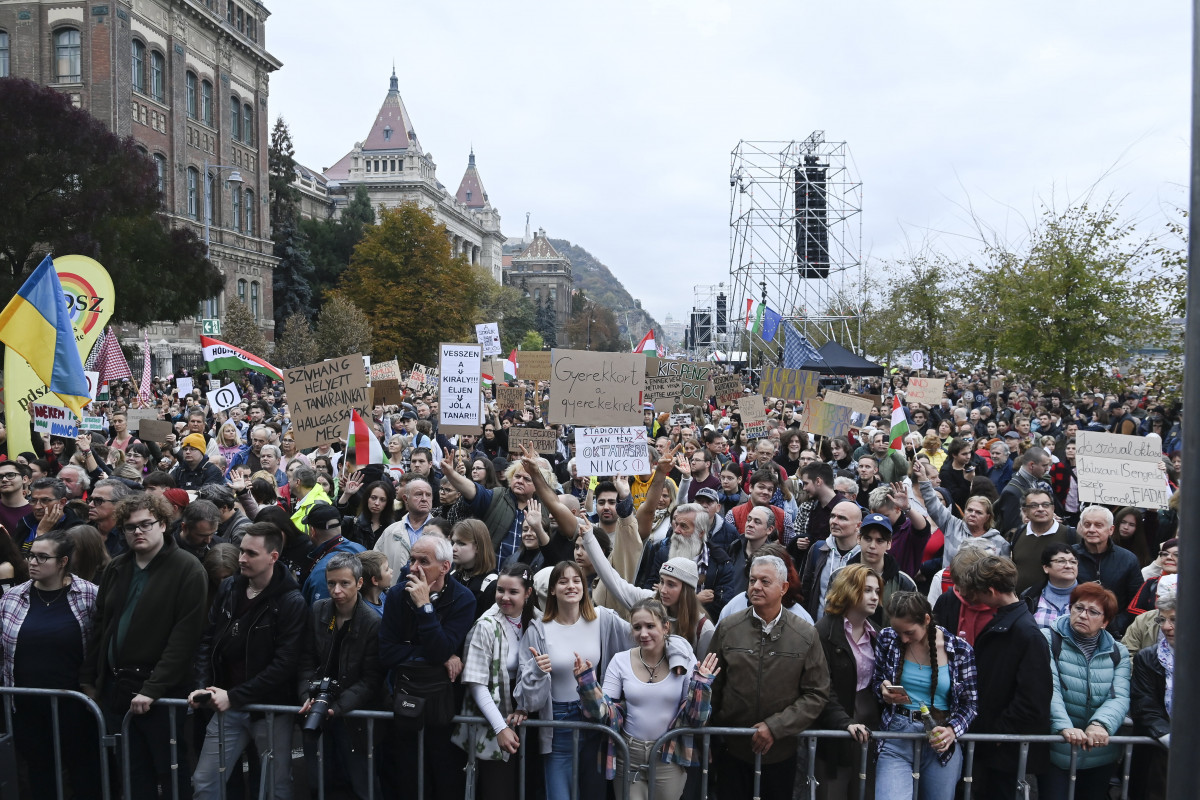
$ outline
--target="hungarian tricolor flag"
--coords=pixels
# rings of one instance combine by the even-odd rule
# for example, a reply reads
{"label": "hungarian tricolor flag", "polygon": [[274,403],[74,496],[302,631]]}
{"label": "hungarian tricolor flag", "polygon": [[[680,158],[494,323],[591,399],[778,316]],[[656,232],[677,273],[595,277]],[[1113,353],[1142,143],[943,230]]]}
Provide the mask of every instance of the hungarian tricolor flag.
{"label": "hungarian tricolor flag", "polygon": [[256,355],[219,340],[205,336],[201,336],[204,359],[208,366],[209,371],[215,373],[220,371],[250,369],[261,373],[274,380],[284,380],[281,371]]}
{"label": "hungarian tricolor flag", "polygon": [[633,350],[633,353],[643,353],[649,351],[649,353],[657,353],[654,330],[650,329]]}
{"label": "hungarian tricolor flag", "polygon": [[515,347],[503,362],[504,370],[504,380],[507,382],[515,381],[517,377],[517,371],[519,367],[518,357],[517,355],[518,351]]}
{"label": "hungarian tricolor flag", "polygon": [[484,390],[490,390],[493,385],[494,379],[492,375],[485,372],[481,372],[481,385]]}
{"label": "hungarian tricolor flag", "polygon": [[357,469],[370,465],[383,463],[383,452],[382,445],[356,410],[352,410],[352,417],[347,439],[347,453],[353,453],[353,460]]}
{"label": "hungarian tricolor flag", "polygon": [[752,333],[756,333],[761,332],[766,305],[761,302],[747,297],[746,303],[745,326],[745,330]]}
{"label": "hungarian tricolor flag", "polygon": [[905,411],[900,402],[899,395],[894,396],[890,430],[892,437],[890,448],[894,450],[899,450],[903,451],[904,445],[904,439],[910,432]]}

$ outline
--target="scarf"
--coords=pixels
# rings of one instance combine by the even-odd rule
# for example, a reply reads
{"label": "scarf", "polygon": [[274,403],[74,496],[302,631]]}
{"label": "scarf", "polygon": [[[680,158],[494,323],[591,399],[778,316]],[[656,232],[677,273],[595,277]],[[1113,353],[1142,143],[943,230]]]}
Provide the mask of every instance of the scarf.
{"label": "scarf", "polygon": [[1157,648],[1157,657],[1165,672],[1165,692],[1164,703],[1168,717],[1172,715],[1174,672],[1174,652],[1164,636],[1160,634],[1159,642]]}
{"label": "scarf", "polygon": [[959,637],[964,639],[973,647],[977,636],[992,620],[996,613],[996,609],[985,604],[969,604],[963,597],[956,587],[952,589],[961,602],[958,623]]}

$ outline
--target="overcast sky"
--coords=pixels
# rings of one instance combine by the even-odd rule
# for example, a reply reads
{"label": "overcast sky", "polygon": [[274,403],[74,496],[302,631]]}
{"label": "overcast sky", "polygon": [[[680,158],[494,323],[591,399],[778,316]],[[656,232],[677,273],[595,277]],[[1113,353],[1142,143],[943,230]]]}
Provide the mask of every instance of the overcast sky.
{"label": "overcast sky", "polygon": [[385,2],[381,0],[268,0],[267,47],[285,66],[271,77],[270,114],[287,118],[301,162],[318,170],[331,165],[365,137],[386,92],[394,59],[402,96],[424,148],[434,154],[441,182],[456,189],[473,143],[482,180],[509,236],[522,235],[526,213],[551,236],[569,239],[601,258],[658,319],[690,309],[693,285],[729,280],[729,154],[740,140],[801,140],[818,128],[832,141],[847,141],[864,188],[863,252],[873,262],[901,256],[926,242],[962,253],[971,249],[964,205],[1017,238],[1042,199],[1074,197],[1103,177],[1102,190],[1124,198],[1127,215],[1151,224],[1186,199],[1190,65],[1190,5],[1180,0],[1132,4],[1112,2],[777,2],[705,0],[610,0],[606,2]]}

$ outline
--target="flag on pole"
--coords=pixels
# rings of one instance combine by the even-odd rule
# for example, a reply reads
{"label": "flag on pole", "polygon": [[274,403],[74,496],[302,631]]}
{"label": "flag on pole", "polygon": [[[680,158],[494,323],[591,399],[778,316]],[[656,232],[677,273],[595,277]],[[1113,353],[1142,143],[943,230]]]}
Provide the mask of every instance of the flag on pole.
{"label": "flag on pole", "polygon": [[117,380],[132,379],[132,374],[117,338],[109,326],[101,337],[101,343],[95,363],[99,374],[98,385],[102,386]]}
{"label": "flag on pole", "polygon": [[648,349],[652,352],[658,353],[655,341],[654,329],[650,329],[633,350],[633,353],[643,353]]}
{"label": "flag on pole", "polygon": [[901,403],[898,395],[894,395],[893,406],[891,421],[891,432],[892,438],[890,449],[903,451],[904,443],[904,438],[909,434],[909,428],[905,411]]}
{"label": "flag on pole", "polygon": [[64,302],[64,293],[51,257],[47,255],[0,313],[0,340],[26,361],[40,380],[82,419],[82,408],[91,401],[83,365],[76,343],[74,330]]}
{"label": "flag on pole", "polygon": [[494,376],[485,372],[481,372],[481,388],[486,391],[490,390],[493,385],[494,380]]}
{"label": "flag on pole", "polygon": [[780,314],[768,307],[764,307],[761,330],[761,337],[764,342],[771,342],[775,337],[782,322],[782,318]]}
{"label": "flag on pole", "polygon": [[507,382],[515,381],[517,377],[517,371],[519,367],[519,363],[517,354],[518,352],[515,347],[506,359],[504,359],[504,380]]}
{"label": "flag on pole", "polygon": [[215,373],[224,370],[233,370],[252,369],[274,380],[283,380],[283,375],[281,371],[256,355],[219,340],[201,335],[201,341],[204,359],[211,373]]}
{"label": "flag on pole", "polygon": [[383,450],[380,442],[356,410],[352,408],[352,417],[348,432],[347,445],[348,452],[352,452],[356,468],[383,463]]}
{"label": "flag on pole", "polygon": [[151,383],[151,353],[148,338],[148,332],[144,331],[143,356],[143,366],[138,398],[144,408],[152,405],[153,401],[153,395]]}
{"label": "flag on pole", "polygon": [[746,304],[745,329],[752,333],[758,333],[761,329],[765,307],[765,304],[747,297]]}
{"label": "flag on pole", "polygon": [[787,333],[783,353],[783,367],[789,369],[802,369],[804,364],[813,363],[820,365],[825,363],[823,358],[802,333],[790,321],[787,325]]}

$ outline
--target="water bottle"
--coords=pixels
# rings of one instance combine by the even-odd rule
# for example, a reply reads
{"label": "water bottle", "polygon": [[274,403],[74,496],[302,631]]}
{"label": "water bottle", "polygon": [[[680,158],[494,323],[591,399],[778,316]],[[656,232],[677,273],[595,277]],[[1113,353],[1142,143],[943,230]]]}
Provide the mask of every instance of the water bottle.
{"label": "water bottle", "polygon": [[920,712],[922,716],[922,721],[927,737],[930,742],[934,742],[936,737],[934,733],[935,723],[926,704],[921,703],[920,708]]}

